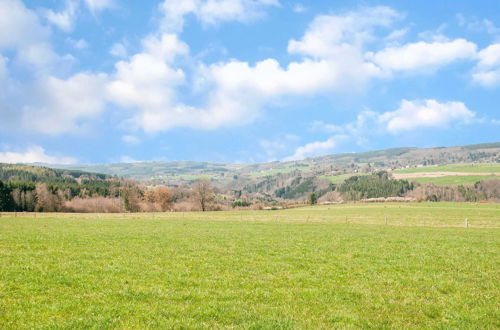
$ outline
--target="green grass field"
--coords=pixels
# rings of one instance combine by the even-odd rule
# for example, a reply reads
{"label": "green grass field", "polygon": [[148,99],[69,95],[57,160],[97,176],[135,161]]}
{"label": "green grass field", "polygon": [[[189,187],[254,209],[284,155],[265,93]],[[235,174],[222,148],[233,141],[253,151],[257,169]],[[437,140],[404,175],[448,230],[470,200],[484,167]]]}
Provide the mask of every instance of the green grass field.
{"label": "green grass field", "polygon": [[434,178],[409,178],[405,180],[412,181],[422,183],[432,183],[438,185],[455,185],[474,184],[480,181],[490,179],[496,179],[494,178],[500,179],[500,176],[481,176],[472,175],[468,176],[446,176]]}
{"label": "green grass field", "polygon": [[479,173],[500,173],[500,164],[496,163],[479,163],[477,164],[454,164],[434,166],[429,166],[414,168],[403,169],[395,170],[394,173],[405,173],[440,172],[456,172]]}
{"label": "green grass field", "polygon": [[[500,327],[500,204],[416,203],[412,204],[355,204],[310,207],[277,211],[261,211],[143,214],[36,214],[3,214],[0,221],[0,328],[243,328],[247,329],[330,328],[462,328],[492,329]],[[470,220],[470,228],[464,228],[464,217]]]}

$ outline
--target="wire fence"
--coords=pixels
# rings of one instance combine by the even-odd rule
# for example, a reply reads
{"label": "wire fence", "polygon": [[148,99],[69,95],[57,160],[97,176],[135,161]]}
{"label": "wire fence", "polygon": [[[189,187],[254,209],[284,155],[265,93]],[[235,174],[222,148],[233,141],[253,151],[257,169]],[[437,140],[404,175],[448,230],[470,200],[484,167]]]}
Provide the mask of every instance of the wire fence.
{"label": "wire fence", "polygon": [[29,212],[0,212],[0,219],[5,218],[34,219],[63,219],[86,220],[162,220],[227,221],[293,223],[324,223],[354,225],[414,226],[428,227],[479,228],[500,228],[500,212],[484,212],[480,214],[460,216],[438,215],[425,216],[417,215],[407,215],[384,213],[372,215],[338,214],[320,214],[300,212],[299,213],[274,211],[234,211],[232,212],[175,212],[141,213],[51,213]]}

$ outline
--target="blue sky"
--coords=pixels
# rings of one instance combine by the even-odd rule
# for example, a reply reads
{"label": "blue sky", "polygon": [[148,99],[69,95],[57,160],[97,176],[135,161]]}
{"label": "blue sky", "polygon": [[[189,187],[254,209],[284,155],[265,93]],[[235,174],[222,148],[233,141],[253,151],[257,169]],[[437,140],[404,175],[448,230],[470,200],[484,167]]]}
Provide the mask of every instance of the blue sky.
{"label": "blue sky", "polygon": [[500,141],[500,3],[496,1],[361,1],[209,0],[123,1],[113,0],[62,0],[42,1],[0,0],[0,162],[103,163],[126,161],[185,160],[234,162],[260,162],[274,160],[291,160],[333,153],[361,151],[404,146],[430,147]]}

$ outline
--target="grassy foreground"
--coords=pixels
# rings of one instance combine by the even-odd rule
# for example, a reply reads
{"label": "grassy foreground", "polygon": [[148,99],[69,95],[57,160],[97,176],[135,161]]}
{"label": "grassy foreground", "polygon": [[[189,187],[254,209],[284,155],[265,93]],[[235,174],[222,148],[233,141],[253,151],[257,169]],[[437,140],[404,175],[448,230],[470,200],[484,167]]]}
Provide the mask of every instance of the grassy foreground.
{"label": "grassy foreground", "polygon": [[[278,211],[157,214],[125,215],[58,215],[1,216],[0,221],[0,323],[2,328],[197,328],[400,328],[411,327],[430,328],[500,328],[500,206],[496,204],[479,205],[451,203],[430,204],[372,204],[326,206]],[[463,228],[463,217],[469,217],[472,228]]]}

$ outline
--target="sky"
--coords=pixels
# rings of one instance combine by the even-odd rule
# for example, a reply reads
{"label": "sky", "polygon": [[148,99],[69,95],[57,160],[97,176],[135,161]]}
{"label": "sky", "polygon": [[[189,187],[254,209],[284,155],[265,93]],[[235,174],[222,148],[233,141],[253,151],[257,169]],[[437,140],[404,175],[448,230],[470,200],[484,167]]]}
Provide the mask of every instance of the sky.
{"label": "sky", "polygon": [[198,0],[130,1],[108,0],[0,0],[0,162],[99,163],[184,160],[240,163],[297,160],[326,154],[365,151],[405,146],[426,147],[448,146],[500,141],[500,1],[494,0],[416,1],[412,0],[372,1]]}

